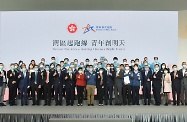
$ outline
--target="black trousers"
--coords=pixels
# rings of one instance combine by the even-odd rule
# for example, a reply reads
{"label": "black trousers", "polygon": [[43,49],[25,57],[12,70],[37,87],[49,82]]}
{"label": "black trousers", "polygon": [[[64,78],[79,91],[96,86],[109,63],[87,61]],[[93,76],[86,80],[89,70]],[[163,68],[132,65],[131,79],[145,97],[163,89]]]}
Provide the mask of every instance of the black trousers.
{"label": "black trousers", "polygon": [[128,105],[132,104],[131,103],[131,99],[132,97],[131,92],[132,86],[130,85],[123,85],[123,101],[124,105],[127,105],[127,101],[128,101]]}
{"label": "black trousers", "polygon": [[69,104],[73,105],[74,103],[74,88],[76,87],[69,87],[71,88],[66,88],[66,104],[71,105]]}
{"label": "black trousers", "polygon": [[98,93],[98,98],[99,104],[103,104],[104,91],[104,87],[103,89],[102,85],[98,85],[98,89],[97,87],[98,91],[97,95]]}
{"label": "black trousers", "polygon": [[13,84],[9,86],[9,103],[10,105],[14,105],[15,103],[15,96],[16,98],[15,94],[16,96],[15,92],[17,91],[16,88],[17,90],[17,85],[15,84]]}
{"label": "black trousers", "polygon": [[63,90],[61,85],[56,85],[54,86],[55,94],[55,100],[56,104],[62,104],[62,96]]}
{"label": "black trousers", "polygon": [[105,104],[108,104],[108,99],[111,105],[112,104],[113,92],[113,86],[105,86],[104,90],[106,91],[104,92],[105,94],[104,93]]}
{"label": "black trousers", "polygon": [[83,102],[84,97],[83,96],[84,88],[86,87],[82,86],[77,86],[77,94],[78,100],[78,104],[82,104]]}
{"label": "black trousers", "polygon": [[140,86],[132,86],[132,90],[133,98],[133,105],[137,104],[138,106],[139,102],[139,92]]}
{"label": "black trousers", "polygon": [[147,98],[148,100],[148,104],[150,104],[151,100],[151,84],[146,84],[148,85],[144,85],[143,88],[143,89],[144,103],[147,104]]}
{"label": "black trousers", "polygon": [[48,83],[47,82],[44,86],[44,94],[45,104],[46,104],[50,105],[51,103],[51,85]]}
{"label": "black trousers", "polygon": [[[181,90],[179,85],[173,85],[172,83],[172,90],[173,100],[173,104],[179,104],[180,102],[180,92]],[[177,94],[177,98],[176,100],[176,96]]]}
{"label": "black trousers", "polygon": [[[40,88],[39,89],[37,84],[34,84],[34,86],[32,86],[31,90],[32,88],[32,98],[33,104],[35,104],[39,105],[40,101],[40,95],[41,97]],[[37,100],[36,101],[36,96],[37,96]],[[37,92],[37,95],[36,94]]]}
{"label": "black trousers", "polygon": [[161,86],[159,87],[153,87],[153,91],[155,102],[156,105],[160,105],[161,103],[161,93],[160,95],[161,90]]}
{"label": "black trousers", "polygon": [[32,91],[30,86],[27,90],[27,94],[28,98],[31,98],[32,94],[31,95]]}

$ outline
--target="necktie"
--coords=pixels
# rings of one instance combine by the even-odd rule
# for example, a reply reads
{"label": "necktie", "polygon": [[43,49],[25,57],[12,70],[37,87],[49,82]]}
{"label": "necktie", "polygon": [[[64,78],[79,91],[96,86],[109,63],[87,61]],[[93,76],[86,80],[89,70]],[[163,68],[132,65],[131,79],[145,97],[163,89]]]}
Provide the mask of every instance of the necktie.
{"label": "necktie", "polygon": [[147,70],[145,73],[146,77],[148,73],[148,72]]}
{"label": "necktie", "polygon": [[49,81],[49,72],[47,72],[46,75],[46,83],[50,82]]}
{"label": "necktie", "polygon": [[174,80],[176,77],[176,72],[174,72]]}

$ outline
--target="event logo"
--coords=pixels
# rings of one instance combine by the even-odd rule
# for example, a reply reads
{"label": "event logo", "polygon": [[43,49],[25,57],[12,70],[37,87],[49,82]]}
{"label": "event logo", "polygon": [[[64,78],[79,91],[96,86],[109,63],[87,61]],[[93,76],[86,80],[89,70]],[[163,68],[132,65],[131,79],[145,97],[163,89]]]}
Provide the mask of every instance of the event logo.
{"label": "event logo", "polygon": [[86,25],[86,26],[82,28],[84,30],[83,34],[84,34],[90,31],[97,32],[94,30],[94,26],[92,26],[89,24]]}
{"label": "event logo", "polygon": [[67,30],[68,28],[68,32],[71,33],[75,33],[77,30],[77,25],[75,24],[69,24]]}

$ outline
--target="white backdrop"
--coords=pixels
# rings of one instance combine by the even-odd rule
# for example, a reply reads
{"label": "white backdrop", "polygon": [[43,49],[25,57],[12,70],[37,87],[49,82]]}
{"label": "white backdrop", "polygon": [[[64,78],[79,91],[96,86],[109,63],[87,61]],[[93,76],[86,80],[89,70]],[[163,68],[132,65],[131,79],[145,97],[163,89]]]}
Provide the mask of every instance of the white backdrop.
{"label": "white backdrop", "polygon": [[[91,61],[95,58],[100,58],[100,56],[104,56],[111,61],[114,56],[118,56],[120,63],[124,57],[130,60],[135,58],[139,58],[142,60],[144,56],[148,57],[151,64],[154,56],[158,56],[160,62],[164,62],[172,64],[177,63],[178,59],[178,11],[103,11],[50,11],[41,12],[37,11],[32,12],[30,11],[20,12],[1,12],[0,27],[0,62],[4,62],[7,66],[12,62],[17,62],[21,59],[28,64],[31,59],[35,59],[38,63],[43,56],[49,64],[51,56],[57,56],[57,62],[67,57],[71,60],[75,58],[79,59],[79,62],[83,61],[87,58],[91,59]],[[73,40],[73,42],[78,42],[83,40],[87,42],[87,46],[78,46],[73,44],[73,46],[67,46],[69,40]],[[68,33],[68,26],[71,24],[76,24],[78,30],[74,33]],[[93,27],[94,33],[92,30],[84,34],[84,27],[88,24]],[[66,42],[66,46],[60,46],[59,40]],[[96,46],[92,46],[93,40],[97,40]],[[106,46],[105,43],[111,41],[111,46]],[[114,45],[114,40],[118,40],[118,46]],[[98,31],[98,27],[102,27],[104,25],[104,29]],[[102,47],[99,40],[104,41]],[[121,41],[119,40],[123,40],[124,44],[120,45]]]}

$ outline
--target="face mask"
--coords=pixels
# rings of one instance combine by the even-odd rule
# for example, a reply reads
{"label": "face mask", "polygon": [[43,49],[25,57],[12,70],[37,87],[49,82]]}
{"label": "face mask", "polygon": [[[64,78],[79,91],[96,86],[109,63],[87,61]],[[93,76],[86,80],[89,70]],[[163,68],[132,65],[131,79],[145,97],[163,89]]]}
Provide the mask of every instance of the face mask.
{"label": "face mask", "polygon": [[127,62],[123,62],[123,64],[127,64]]}
{"label": "face mask", "polygon": [[78,66],[82,68],[83,68],[83,65]]}
{"label": "face mask", "polygon": [[25,72],[26,70],[26,68],[22,68],[22,71]]}
{"label": "face mask", "polygon": [[61,64],[61,67],[65,66],[63,65],[65,64]]}
{"label": "face mask", "polygon": [[148,65],[148,63],[144,63],[144,65]]}
{"label": "face mask", "polygon": [[55,63],[55,60],[51,60],[52,63]]}
{"label": "face mask", "polygon": [[159,71],[159,67],[156,67],[155,70],[158,71]]}
{"label": "face mask", "polygon": [[162,68],[163,70],[165,67],[165,65],[163,65]]}
{"label": "face mask", "polygon": [[64,63],[68,63],[68,60],[65,60]]}
{"label": "face mask", "polygon": [[49,71],[49,68],[45,68],[46,71]]}
{"label": "face mask", "polygon": [[85,68],[89,71],[90,68]]}
{"label": "face mask", "polygon": [[73,66],[75,65],[70,65],[71,68],[75,67]]}
{"label": "face mask", "polygon": [[54,68],[53,64],[52,66],[51,64],[51,68]]}
{"label": "face mask", "polygon": [[105,61],[103,62],[106,64],[109,62]]}
{"label": "face mask", "polygon": [[114,63],[117,63],[118,60],[114,60]]}
{"label": "face mask", "polygon": [[67,69],[70,67],[68,66],[64,67]]}
{"label": "face mask", "polygon": [[164,72],[166,75],[168,71],[164,71]]}
{"label": "face mask", "polygon": [[82,75],[82,71],[78,71],[80,75],[81,73]]}
{"label": "face mask", "polygon": [[154,60],[155,63],[159,62],[157,61],[159,60]]}
{"label": "face mask", "polygon": [[16,69],[19,67],[16,65],[15,68]]}
{"label": "face mask", "polygon": [[125,67],[125,70],[129,70],[129,67]]}
{"label": "face mask", "polygon": [[79,64],[77,63],[79,62],[74,62],[75,65]]}
{"label": "face mask", "polygon": [[139,62],[136,62],[134,63],[139,64]]}
{"label": "face mask", "polygon": [[58,67],[57,70],[58,71],[62,70]]}
{"label": "face mask", "polygon": [[177,68],[173,68],[173,71],[177,71]]}
{"label": "face mask", "polygon": [[109,69],[110,71],[110,67],[106,67],[108,71]]}
{"label": "face mask", "polygon": [[89,65],[89,62],[85,62],[86,65]]}
{"label": "face mask", "polygon": [[183,68],[186,68],[186,65],[182,65]]}
{"label": "face mask", "polygon": [[93,68],[90,68],[89,71],[93,71]]}
{"label": "face mask", "polygon": [[148,69],[150,68],[145,68],[146,71],[150,70]]}
{"label": "face mask", "polygon": [[0,66],[0,70],[3,70],[4,67],[2,66]]}
{"label": "face mask", "polygon": [[120,71],[120,68],[116,68],[117,71]]}
{"label": "face mask", "polygon": [[134,67],[134,70],[138,70],[138,67]]}
{"label": "face mask", "polygon": [[97,64],[97,61],[94,61],[94,64]]}
{"label": "face mask", "polygon": [[101,68],[101,65],[98,65],[98,68]]}
{"label": "face mask", "polygon": [[131,66],[134,66],[135,63],[131,63]]}
{"label": "face mask", "polygon": [[45,66],[41,65],[40,68],[43,68]]}
{"label": "face mask", "polygon": [[70,74],[73,72],[71,70],[67,72]]}
{"label": "face mask", "polygon": [[14,70],[15,68],[14,64],[13,66],[12,64],[11,69]]}
{"label": "face mask", "polygon": [[42,61],[40,62],[45,63],[45,61]]}

